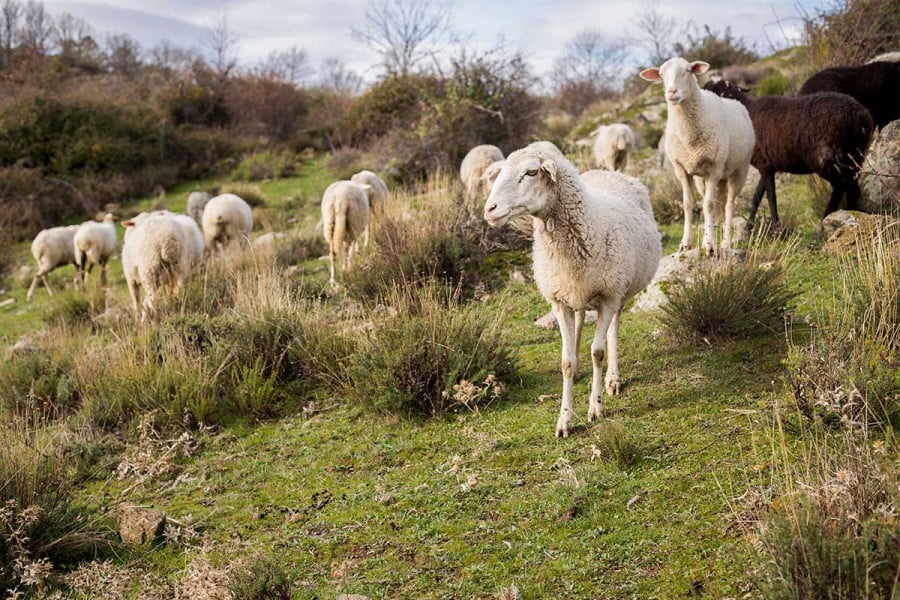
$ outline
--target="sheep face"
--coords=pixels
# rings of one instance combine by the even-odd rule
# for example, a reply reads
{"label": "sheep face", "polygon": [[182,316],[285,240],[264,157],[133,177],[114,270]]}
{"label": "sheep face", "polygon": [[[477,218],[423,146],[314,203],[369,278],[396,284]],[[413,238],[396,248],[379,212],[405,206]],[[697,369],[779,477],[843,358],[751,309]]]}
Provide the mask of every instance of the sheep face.
{"label": "sheep face", "polygon": [[551,158],[538,156],[527,148],[511,154],[497,176],[485,206],[484,217],[490,226],[497,227],[518,216],[526,214],[539,215],[550,199],[552,184],[556,182],[557,174],[557,163]]}
{"label": "sheep face", "polygon": [[701,61],[689,62],[679,56],[668,60],[658,67],[650,68],[641,71],[640,77],[647,81],[662,81],[664,85],[664,93],[667,103],[671,105],[677,105],[694,95],[700,89],[696,77],[709,69],[709,64]]}

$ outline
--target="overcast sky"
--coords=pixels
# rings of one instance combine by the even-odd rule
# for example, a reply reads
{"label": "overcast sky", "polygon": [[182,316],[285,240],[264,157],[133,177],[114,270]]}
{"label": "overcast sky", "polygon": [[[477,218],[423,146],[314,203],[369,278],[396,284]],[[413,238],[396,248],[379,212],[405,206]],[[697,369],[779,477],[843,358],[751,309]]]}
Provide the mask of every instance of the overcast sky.
{"label": "overcast sky", "polygon": [[[295,44],[307,50],[314,67],[330,56],[336,56],[368,79],[372,78],[378,58],[352,38],[351,27],[362,25],[367,0],[316,1],[312,0],[154,0],[45,1],[51,13],[69,12],[88,21],[97,33],[129,33],[147,49],[165,38],[180,46],[201,49],[204,32],[225,14],[230,28],[238,35],[239,59],[243,65],[252,64],[273,50],[284,50]],[[490,47],[502,38],[509,48],[522,50],[539,74],[545,72],[567,41],[584,28],[597,29],[611,37],[620,37],[636,30],[630,22],[645,3],[620,0],[520,0],[516,3],[493,0],[459,0],[451,3],[453,24],[475,46]],[[660,10],[673,16],[681,23],[692,21],[699,25],[709,24],[716,31],[731,25],[734,35],[756,44],[757,50],[765,54],[772,44],[781,47],[800,30],[799,10],[814,12],[816,8],[827,4],[828,0],[722,0],[713,2],[697,0],[670,0],[660,4]]]}

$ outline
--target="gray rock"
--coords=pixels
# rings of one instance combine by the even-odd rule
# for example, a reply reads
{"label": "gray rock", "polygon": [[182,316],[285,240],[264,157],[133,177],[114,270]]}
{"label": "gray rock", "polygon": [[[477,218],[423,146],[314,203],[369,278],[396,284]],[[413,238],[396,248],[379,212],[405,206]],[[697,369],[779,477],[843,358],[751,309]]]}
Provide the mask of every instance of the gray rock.
{"label": "gray rock", "polygon": [[860,186],[862,193],[860,204],[861,209],[867,212],[900,214],[900,121],[894,121],[885,126],[873,142],[867,155],[863,169],[864,173],[860,178]]}

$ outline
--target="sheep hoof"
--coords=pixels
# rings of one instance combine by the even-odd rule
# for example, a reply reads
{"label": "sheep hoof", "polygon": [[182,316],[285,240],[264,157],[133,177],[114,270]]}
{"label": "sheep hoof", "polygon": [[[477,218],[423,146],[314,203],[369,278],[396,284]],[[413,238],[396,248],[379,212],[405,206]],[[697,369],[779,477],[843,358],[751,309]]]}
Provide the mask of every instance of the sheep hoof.
{"label": "sheep hoof", "polygon": [[621,381],[617,378],[606,382],[605,388],[606,393],[610,395],[619,395],[621,390]]}
{"label": "sheep hoof", "polygon": [[556,437],[559,438],[559,437],[566,438],[568,437],[571,424],[567,421],[565,419],[561,418],[556,427]]}
{"label": "sheep hoof", "polygon": [[679,252],[686,252],[690,250],[692,245],[684,242],[682,242],[679,247]]}
{"label": "sheep hoof", "polygon": [[588,422],[600,421],[603,417],[603,412],[602,405],[596,405],[589,408],[588,414],[587,418]]}

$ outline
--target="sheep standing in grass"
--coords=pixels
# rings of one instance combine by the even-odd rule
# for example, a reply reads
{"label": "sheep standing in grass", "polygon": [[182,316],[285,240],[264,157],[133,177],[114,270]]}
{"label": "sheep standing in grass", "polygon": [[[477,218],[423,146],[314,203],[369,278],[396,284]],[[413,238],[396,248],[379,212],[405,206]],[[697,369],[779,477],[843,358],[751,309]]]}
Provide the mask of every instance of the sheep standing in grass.
{"label": "sheep standing in grass", "polygon": [[189,261],[189,270],[193,270],[201,263],[205,249],[205,242],[196,220],[186,214],[176,213],[166,210],[158,210],[147,214],[155,216],[167,216],[174,219],[182,228],[185,231],[186,239],[190,242],[188,255]]}
{"label": "sheep standing in grass", "polygon": [[[142,321],[155,313],[157,295],[166,288],[174,295],[179,291],[190,271],[194,245],[184,225],[172,214],[143,213],[122,223],[126,228],[122,251],[123,269],[136,317],[140,313]],[[143,302],[139,301],[143,292]]]}
{"label": "sheep standing in grass", "polygon": [[[27,292],[26,299],[31,300],[35,291],[38,281],[42,281],[50,296],[54,296],[48,280],[47,274],[57,267],[75,263],[74,237],[80,225],[72,225],[45,229],[38,233],[31,246],[32,253],[38,265],[38,269]],[[76,273],[75,284],[79,279]]]}
{"label": "sheep standing in grass", "polygon": [[[660,238],[646,188],[636,179],[617,172],[590,173],[585,182],[574,167],[555,146],[547,142],[537,142],[511,154],[494,184],[484,210],[484,217],[491,226],[499,226],[520,215],[532,215],[534,224],[533,262],[535,280],[541,292],[551,305],[559,323],[562,340],[563,395],[556,430],[557,436],[567,437],[571,430],[574,379],[578,362],[577,354],[586,310],[598,310],[597,327],[591,347],[593,371],[588,420],[592,421],[602,416],[602,397],[604,386],[608,394],[618,394],[621,386],[619,373],[617,344],[619,323],[624,303],[644,288],[652,280],[661,256]],[[604,383],[602,377],[602,363],[608,351],[608,366]]]}
{"label": "sheep standing in grass", "polygon": [[[369,186],[367,193],[369,204],[370,216],[380,214],[387,202],[389,197],[389,192],[386,183],[372,171],[364,170],[354,174],[350,180],[358,185],[365,185]],[[363,234],[365,247],[368,247],[369,239],[369,231],[368,226]]]}
{"label": "sheep standing in grass", "polygon": [[600,168],[623,172],[627,165],[629,152],[635,147],[635,138],[631,128],[624,124],[619,123],[600,127],[593,134],[595,138],[593,149],[594,160]]}
{"label": "sheep standing in grass", "polygon": [[900,118],[900,62],[890,61],[877,61],[857,66],[842,66],[827,68],[811,76],[800,88],[798,96],[822,92],[833,92],[846,94],[853,97],[869,110],[877,127],[882,128],[890,122]]}
{"label": "sheep standing in grass", "polygon": [[352,260],[358,244],[357,240],[367,229],[370,215],[367,184],[358,184],[346,180],[332,183],[324,192],[321,207],[322,212],[324,237],[329,247],[330,273],[330,282],[335,285],[335,256],[343,257],[343,267],[345,271],[352,267]]}
{"label": "sheep standing in grass", "polygon": [[832,193],[823,217],[837,210],[845,190],[848,209],[855,210],[860,196],[860,190],[857,179],[874,129],[873,119],[864,106],[848,95],[828,92],[795,97],[769,96],[751,100],[742,89],[723,81],[706,83],[705,88],[721,96],[738,100],[748,108],[757,140],[750,163],[760,172],[760,180],[752,199],[749,221],[753,222],[764,192],[767,196],[772,222],[779,222],[775,190],[775,173],[780,172],[799,174],[817,173],[832,185]]}
{"label": "sheep standing in grass", "polygon": [[660,66],[643,70],[640,75],[647,81],[663,81],[668,110],[665,149],[683,193],[684,227],[680,250],[690,249],[693,244],[692,216],[694,203],[694,187],[691,176],[704,177],[703,211],[704,215],[704,233],[702,245],[705,252],[712,255],[716,250],[717,205],[716,201],[720,183],[728,186],[724,209],[725,225],[722,243],[723,248],[731,248],[733,228],[732,223],[735,199],[745,182],[755,141],[753,129],[747,109],[735,100],[721,98],[698,86],[697,76],[709,69],[708,63],[697,61],[691,63],[677,56],[667,61]]}
{"label": "sheep standing in grass", "polygon": [[117,235],[114,215],[106,212],[103,222],[88,221],[80,225],[73,239],[77,277],[78,282],[85,283],[94,265],[100,265],[100,278],[101,286],[106,286],[106,264],[117,248]]}
{"label": "sheep standing in grass", "polygon": [[190,193],[188,198],[186,211],[189,216],[199,223],[202,221],[202,216],[206,205],[212,197],[209,193],[201,191],[195,191]]}
{"label": "sheep standing in grass", "polygon": [[203,211],[202,220],[202,226],[206,246],[210,252],[217,252],[220,248],[225,249],[234,241],[238,241],[242,238],[248,239],[253,226],[252,211],[248,203],[235,194],[225,193],[210,199]]}
{"label": "sheep standing in grass", "polygon": [[490,189],[490,183],[483,179],[484,172],[494,163],[504,159],[502,151],[494,145],[478,145],[471,149],[464,158],[460,167],[460,175],[464,188],[467,203],[478,205],[484,200]]}

